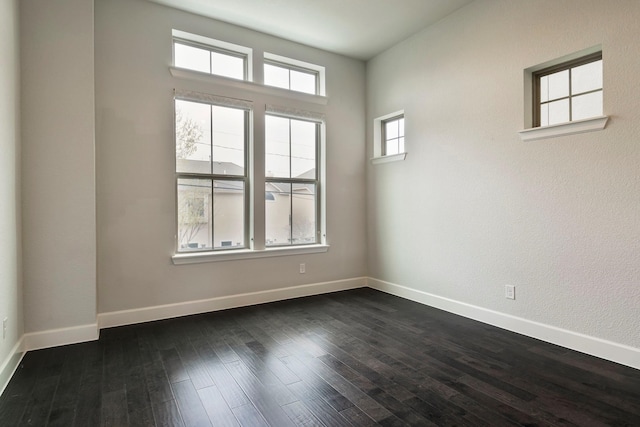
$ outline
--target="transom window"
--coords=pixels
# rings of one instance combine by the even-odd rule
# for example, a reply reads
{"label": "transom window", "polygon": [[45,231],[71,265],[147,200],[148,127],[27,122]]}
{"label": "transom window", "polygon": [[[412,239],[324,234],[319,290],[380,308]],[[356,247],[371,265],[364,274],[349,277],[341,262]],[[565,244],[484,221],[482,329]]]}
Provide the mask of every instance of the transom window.
{"label": "transom window", "polygon": [[534,126],[547,126],[596,117],[603,115],[603,75],[602,52],[598,52],[587,56],[538,71],[533,74]]}
{"label": "transom window", "polygon": [[316,71],[274,61],[265,60],[264,67],[264,84],[267,85],[310,94],[319,94],[319,73]]}
{"label": "transom window", "polygon": [[404,143],[405,136],[404,133],[404,115],[401,115],[382,121],[382,154],[383,156],[399,154],[405,152]]}
{"label": "transom window", "polygon": [[249,110],[245,109],[185,99],[175,99],[175,127],[178,235],[177,240],[178,252],[241,248],[247,247],[247,236],[248,186],[247,159]]}
{"label": "transom window", "polygon": [[174,38],[174,65],[178,67],[220,76],[243,80],[247,80],[247,55],[242,53],[232,51],[205,45],[196,42]]}
{"label": "transom window", "polygon": [[318,169],[318,158],[320,123],[270,114],[265,116],[265,214],[266,246],[313,244],[318,242],[319,228],[319,213],[318,192],[319,188]]}

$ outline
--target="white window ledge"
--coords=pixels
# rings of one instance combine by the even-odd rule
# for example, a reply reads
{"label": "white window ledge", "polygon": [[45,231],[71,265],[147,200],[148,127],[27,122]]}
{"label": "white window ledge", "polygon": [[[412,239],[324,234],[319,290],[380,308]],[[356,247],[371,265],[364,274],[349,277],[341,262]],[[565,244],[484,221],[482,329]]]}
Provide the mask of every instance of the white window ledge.
{"label": "white window ledge", "polygon": [[542,127],[538,127],[529,129],[522,130],[518,132],[523,142],[524,141],[532,141],[568,135],[580,133],[596,131],[604,129],[608,119],[608,116],[602,116],[565,123]]}
{"label": "white window ledge", "polygon": [[397,154],[377,157],[371,158],[371,163],[375,165],[380,164],[398,161],[402,161],[405,160],[407,154],[408,153],[405,152]]}
{"label": "white window ledge", "polygon": [[328,97],[324,96],[310,94],[269,86],[264,85],[249,81],[235,79],[176,67],[169,67],[170,72],[173,77],[200,81],[232,87],[289,99],[321,105],[326,105],[328,102]]}
{"label": "white window ledge", "polygon": [[319,244],[317,245],[291,246],[268,248],[264,250],[252,250],[248,249],[240,250],[232,250],[211,252],[181,253],[172,256],[172,260],[174,265],[237,260],[286,256],[319,253],[323,253],[328,251],[330,245]]}

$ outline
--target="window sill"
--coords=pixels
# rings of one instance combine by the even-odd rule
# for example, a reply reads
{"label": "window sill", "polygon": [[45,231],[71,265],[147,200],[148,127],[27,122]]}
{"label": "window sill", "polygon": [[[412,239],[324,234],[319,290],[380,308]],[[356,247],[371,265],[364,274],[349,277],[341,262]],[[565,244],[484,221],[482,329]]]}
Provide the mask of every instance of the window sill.
{"label": "window sill", "polygon": [[303,93],[275,87],[267,86],[253,82],[224,77],[176,67],[169,67],[169,71],[173,77],[200,81],[232,87],[259,93],[311,103],[319,105],[326,105],[329,99],[325,96]]}
{"label": "window sill", "polygon": [[518,133],[523,141],[532,141],[580,133],[596,131],[604,129],[608,120],[608,116],[597,117],[549,126],[532,128],[519,131]]}
{"label": "window sill", "polygon": [[371,159],[371,163],[375,165],[380,164],[405,160],[407,154],[408,153],[404,152],[402,153],[385,156],[375,157]]}
{"label": "window sill", "polygon": [[238,260],[297,255],[317,253],[323,253],[328,251],[330,245],[319,244],[313,245],[295,246],[268,248],[264,250],[252,250],[248,249],[210,252],[184,253],[174,254],[172,257],[173,264],[177,265],[201,263]]}

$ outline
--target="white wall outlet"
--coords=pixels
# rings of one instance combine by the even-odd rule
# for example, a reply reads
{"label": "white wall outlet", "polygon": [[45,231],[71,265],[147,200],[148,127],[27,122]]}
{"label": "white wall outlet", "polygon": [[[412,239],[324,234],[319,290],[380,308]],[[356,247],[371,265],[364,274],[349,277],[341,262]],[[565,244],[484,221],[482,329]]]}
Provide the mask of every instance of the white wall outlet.
{"label": "white wall outlet", "polygon": [[505,285],[505,296],[508,300],[509,299],[515,300],[515,286],[513,285]]}
{"label": "white wall outlet", "polygon": [[5,317],[3,320],[2,325],[3,335],[2,333],[3,341],[6,337],[7,327],[8,321],[8,317]]}
{"label": "white wall outlet", "polygon": [[301,263],[299,266],[299,273],[302,274],[306,273],[306,267],[305,263]]}

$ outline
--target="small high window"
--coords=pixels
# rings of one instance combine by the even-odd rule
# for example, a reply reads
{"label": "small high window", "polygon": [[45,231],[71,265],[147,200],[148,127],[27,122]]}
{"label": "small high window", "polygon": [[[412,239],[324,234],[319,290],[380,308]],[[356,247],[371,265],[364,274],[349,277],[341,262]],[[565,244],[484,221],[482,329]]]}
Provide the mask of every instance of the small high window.
{"label": "small high window", "polygon": [[273,62],[269,62],[265,61],[264,68],[264,81],[265,85],[278,87],[295,91],[312,94],[318,94],[318,74],[316,71],[299,68],[284,64]]}
{"label": "small high window", "polygon": [[265,52],[264,55],[264,84],[266,85],[309,94],[325,96],[325,67]]}
{"label": "small high window", "polygon": [[399,154],[405,152],[404,143],[404,116],[401,115],[382,121],[382,155],[385,156]]}
{"label": "small high window", "polygon": [[537,71],[533,75],[533,97],[534,101],[533,116],[533,127],[542,127],[596,117],[603,115],[603,74],[602,51]]}
{"label": "small high window", "polygon": [[251,49],[241,46],[173,29],[173,63],[175,67],[241,80],[251,80],[250,71],[250,63]]}

